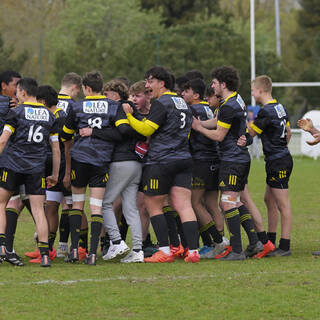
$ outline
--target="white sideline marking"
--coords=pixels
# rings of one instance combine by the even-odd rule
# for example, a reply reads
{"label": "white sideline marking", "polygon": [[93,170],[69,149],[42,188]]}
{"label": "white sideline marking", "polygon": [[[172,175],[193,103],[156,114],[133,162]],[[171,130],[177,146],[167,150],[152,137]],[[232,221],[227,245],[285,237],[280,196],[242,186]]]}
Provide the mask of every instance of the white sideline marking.
{"label": "white sideline marking", "polygon": [[[70,285],[79,283],[84,282],[95,282],[99,283],[103,282],[116,281],[144,282],[152,282],[162,280],[198,280],[212,278],[217,278],[222,277],[230,279],[245,276],[253,276],[259,274],[259,275],[266,274],[264,275],[295,273],[288,270],[286,271],[282,271],[268,272],[264,271],[236,273],[222,275],[220,274],[205,274],[190,276],[169,276],[167,275],[155,277],[130,277],[124,276],[112,277],[96,279],[90,278],[86,279],[64,280],[56,280],[50,279],[38,281],[24,282],[19,282],[21,283],[14,282],[14,284],[27,285],[46,285],[50,284],[63,285]],[[8,285],[10,282],[0,282],[0,285]],[[306,271],[303,273],[311,273]]]}

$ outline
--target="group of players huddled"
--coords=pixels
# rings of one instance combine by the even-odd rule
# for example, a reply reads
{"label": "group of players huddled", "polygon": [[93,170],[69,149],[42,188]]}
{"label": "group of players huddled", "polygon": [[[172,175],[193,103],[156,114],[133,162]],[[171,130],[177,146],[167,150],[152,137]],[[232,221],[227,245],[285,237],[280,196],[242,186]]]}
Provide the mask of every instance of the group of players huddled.
{"label": "group of players huddled", "polygon": [[[291,137],[288,113],[285,107],[272,97],[272,81],[267,75],[258,76],[252,83],[252,95],[262,107],[254,121],[247,121],[246,106],[238,92],[240,81],[237,70],[227,66],[217,67],[211,72],[212,80],[207,87],[200,71],[192,70],[176,79],[165,67],[154,66],[145,73],[144,79],[131,85],[127,78],[116,78],[104,84],[102,76],[98,71],[87,72],[83,77],[69,72],[63,77],[59,94],[49,85],[39,86],[33,78],[22,78],[17,72],[7,71],[0,74],[0,117],[1,122],[0,155],[0,262],[6,261],[16,266],[24,266],[23,260],[14,251],[14,237],[20,212],[26,206],[32,215],[36,228],[37,250],[24,253],[33,262],[47,268],[56,257],[74,263],[81,261],[89,265],[96,265],[99,240],[103,260],[110,260],[123,255],[121,263],[146,262],[151,263],[172,262],[179,257],[193,264],[204,258],[226,261],[244,260],[248,257],[259,259],[268,256],[289,256],[292,219],[288,189],[288,182],[293,166],[293,161],[287,146]],[[266,179],[265,201],[268,214],[268,232],[265,231],[261,215],[250,196],[248,185],[250,158],[247,147],[255,135],[260,135],[265,157]],[[89,202],[90,216],[90,242],[88,246],[88,221],[84,211],[86,198]],[[243,251],[241,236],[241,225],[248,236],[249,246]],[[279,212],[281,217],[281,238],[276,248],[276,234]],[[149,231],[150,221],[157,239],[157,245],[152,244]],[[128,226],[131,232],[132,250],[125,244]],[[59,246],[56,252],[53,245],[59,228]],[[224,224],[229,229],[230,241],[224,237]],[[301,126],[311,128],[310,122],[302,122]],[[82,89],[83,100],[75,100]],[[204,245],[199,250],[199,234]],[[59,205],[63,209],[59,218]],[[86,191],[89,186],[89,197]]]}

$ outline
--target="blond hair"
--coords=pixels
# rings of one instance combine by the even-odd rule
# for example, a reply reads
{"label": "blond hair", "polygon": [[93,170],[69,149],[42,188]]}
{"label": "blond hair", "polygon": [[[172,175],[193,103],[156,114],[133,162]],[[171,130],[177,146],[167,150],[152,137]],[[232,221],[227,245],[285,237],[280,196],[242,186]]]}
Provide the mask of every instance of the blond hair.
{"label": "blond hair", "polygon": [[128,88],[122,81],[118,80],[111,80],[105,84],[103,88],[103,92],[108,91],[112,91],[117,92],[122,100],[127,100],[129,95],[129,90]]}
{"label": "blond hair", "polygon": [[144,80],[140,80],[142,81],[135,82],[135,83],[131,85],[130,90],[130,95],[141,93],[147,94],[147,90],[145,86],[146,85],[146,81]]}
{"label": "blond hair", "polygon": [[270,93],[272,92],[272,81],[270,77],[266,75],[262,75],[257,77],[252,81],[252,84],[254,84],[256,88],[261,89],[263,92]]}

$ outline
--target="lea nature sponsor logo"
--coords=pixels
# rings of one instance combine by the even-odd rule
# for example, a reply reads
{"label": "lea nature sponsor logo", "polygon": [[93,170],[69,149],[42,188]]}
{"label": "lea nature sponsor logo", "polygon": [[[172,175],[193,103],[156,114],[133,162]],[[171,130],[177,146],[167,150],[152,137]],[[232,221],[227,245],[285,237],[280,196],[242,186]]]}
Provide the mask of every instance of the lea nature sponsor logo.
{"label": "lea nature sponsor logo", "polygon": [[25,107],[25,117],[27,120],[40,121],[49,121],[49,112],[47,109],[41,108],[29,107]]}

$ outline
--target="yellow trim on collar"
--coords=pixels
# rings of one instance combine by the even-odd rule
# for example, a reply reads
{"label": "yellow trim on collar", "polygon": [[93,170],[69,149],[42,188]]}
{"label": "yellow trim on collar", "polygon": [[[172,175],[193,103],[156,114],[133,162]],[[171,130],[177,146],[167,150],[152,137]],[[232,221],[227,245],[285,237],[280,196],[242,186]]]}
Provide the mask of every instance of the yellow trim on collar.
{"label": "yellow trim on collar", "polygon": [[37,106],[43,106],[44,108],[44,104],[36,102],[25,102],[22,104],[26,105]]}
{"label": "yellow trim on collar", "polygon": [[85,99],[106,99],[106,96],[102,95],[98,95],[100,96],[86,96]]}

